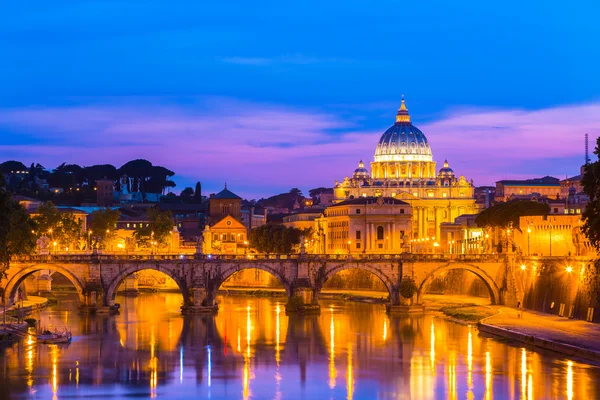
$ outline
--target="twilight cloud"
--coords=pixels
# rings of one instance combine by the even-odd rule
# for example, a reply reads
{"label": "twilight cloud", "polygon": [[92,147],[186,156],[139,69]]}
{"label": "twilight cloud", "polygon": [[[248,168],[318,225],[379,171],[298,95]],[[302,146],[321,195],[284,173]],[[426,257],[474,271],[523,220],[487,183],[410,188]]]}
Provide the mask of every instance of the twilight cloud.
{"label": "twilight cloud", "polygon": [[[335,113],[220,98],[203,98],[190,103],[178,103],[170,99],[134,99],[118,104],[82,104],[73,106],[0,109],[0,134],[4,140],[0,148],[0,159],[18,159],[25,163],[38,162],[50,168],[65,162],[87,165],[106,162],[120,165],[133,158],[145,158],[176,171],[179,190],[200,179],[209,190],[217,190],[224,180],[238,187],[240,194],[252,197],[264,196],[293,187],[307,189],[319,186],[331,186],[335,179],[341,179],[352,172],[358,160],[371,161],[376,143],[383,131],[393,123],[394,107],[390,107],[389,118],[367,126],[344,120]],[[577,158],[583,160],[583,133],[589,132],[592,142],[600,133],[600,104],[585,104],[535,110],[488,110],[472,109],[452,110],[438,120],[419,122],[418,111],[411,110],[413,123],[425,133],[433,149],[435,159],[440,165],[446,157],[458,173],[474,179],[476,184],[492,184],[497,179],[538,175],[544,173],[559,175],[578,173]],[[542,159],[559,159],[567,162],[559,166],[545,165]]]}

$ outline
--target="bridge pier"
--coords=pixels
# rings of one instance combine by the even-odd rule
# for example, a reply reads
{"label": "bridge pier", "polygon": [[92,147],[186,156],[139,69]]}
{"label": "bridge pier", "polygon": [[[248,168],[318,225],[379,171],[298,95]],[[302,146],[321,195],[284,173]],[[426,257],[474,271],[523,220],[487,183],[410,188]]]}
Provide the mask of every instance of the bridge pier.
{"label": "bridge pier", "polygon": [[191,301],[189,301],[181,307],[182,313],[187,315],[190,314],[216,314],[218,311],[218,306],[214,299],[214,295],[204,287],[199,287],[190,289],[191,295]]}
{"label": "bridge pier", "polygon": [[288,302],[286,305],[286,313],[289,314],[295,313],[302,314],[316,314],[320,313],[320,306],[318,302],[317,296],[315,296],[314,289],[307,285],[298,287],[291,290],[292,295],[288,297]]}

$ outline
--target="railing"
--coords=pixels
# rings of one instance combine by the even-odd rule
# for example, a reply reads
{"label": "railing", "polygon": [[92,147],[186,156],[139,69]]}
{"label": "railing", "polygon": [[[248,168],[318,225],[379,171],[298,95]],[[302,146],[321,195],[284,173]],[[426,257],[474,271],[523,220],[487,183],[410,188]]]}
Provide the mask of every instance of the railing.
{"label": "railing", "polygon": [[57,254],[23,256],[13,258],[13,262],[66,262],[75,263],[79,262],[122,261],[130,262],[151,260],[160,261],[198,261],[209,262],[232,261],[249,262],[294,260],[311,261],[382,261],[405,262],[430,262],[434,261],[445,262],[457,261],[462,262],[498,262],[506,259],[507,255],[489,254],[415,254],[411,253],[391,254],[262,254],[230,255],[200,254],[177,254],[173,253],[143,254],[138,253],[132,254],[64,254]]}

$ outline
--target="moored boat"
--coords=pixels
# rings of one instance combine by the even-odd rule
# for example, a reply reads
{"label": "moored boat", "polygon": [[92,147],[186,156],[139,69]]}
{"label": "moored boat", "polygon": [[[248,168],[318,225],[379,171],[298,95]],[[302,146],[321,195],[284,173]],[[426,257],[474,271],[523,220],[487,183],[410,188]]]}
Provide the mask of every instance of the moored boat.
{"label": "moored boat", "polygon": [[71,332],[66,331],[62,332],[55,331],[54,333],[47,330],[36,336],[38,343],[49,344],[67,344],[71,342],[72,336]]}

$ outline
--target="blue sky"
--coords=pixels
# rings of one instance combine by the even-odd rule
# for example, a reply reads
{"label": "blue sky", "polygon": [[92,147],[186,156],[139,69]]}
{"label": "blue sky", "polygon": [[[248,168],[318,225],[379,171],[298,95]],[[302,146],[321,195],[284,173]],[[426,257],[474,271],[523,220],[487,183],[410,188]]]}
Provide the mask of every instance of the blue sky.
{"label": "blue sky", "polygon": [[264,2],[130,1],[90,1],[16,2],[2,5],[0,16],[0,158],[42,163],[51,169],[64,161],[86,165],[110,161],[117,166],[133,158],[144,158],[175,170],[179,190],[200,180],[207,191],[217,191],[226,180],[232,190],[249,197],[265,196],[296,186],[304,190],[329,185],[351,173],[360,157],[371,162],[378,137],[391,124],[403,93],[414,123],[427,135],[439,165],[446,157],[455,170],[481,186],[505,178],[576,175],[583,158],[583,134],[588,131],[592,139],[600,135],[600,81],[597,67],[600,62],[600,30],[596,28],[600,6],[592,2],[403,2],[393,1]]}

